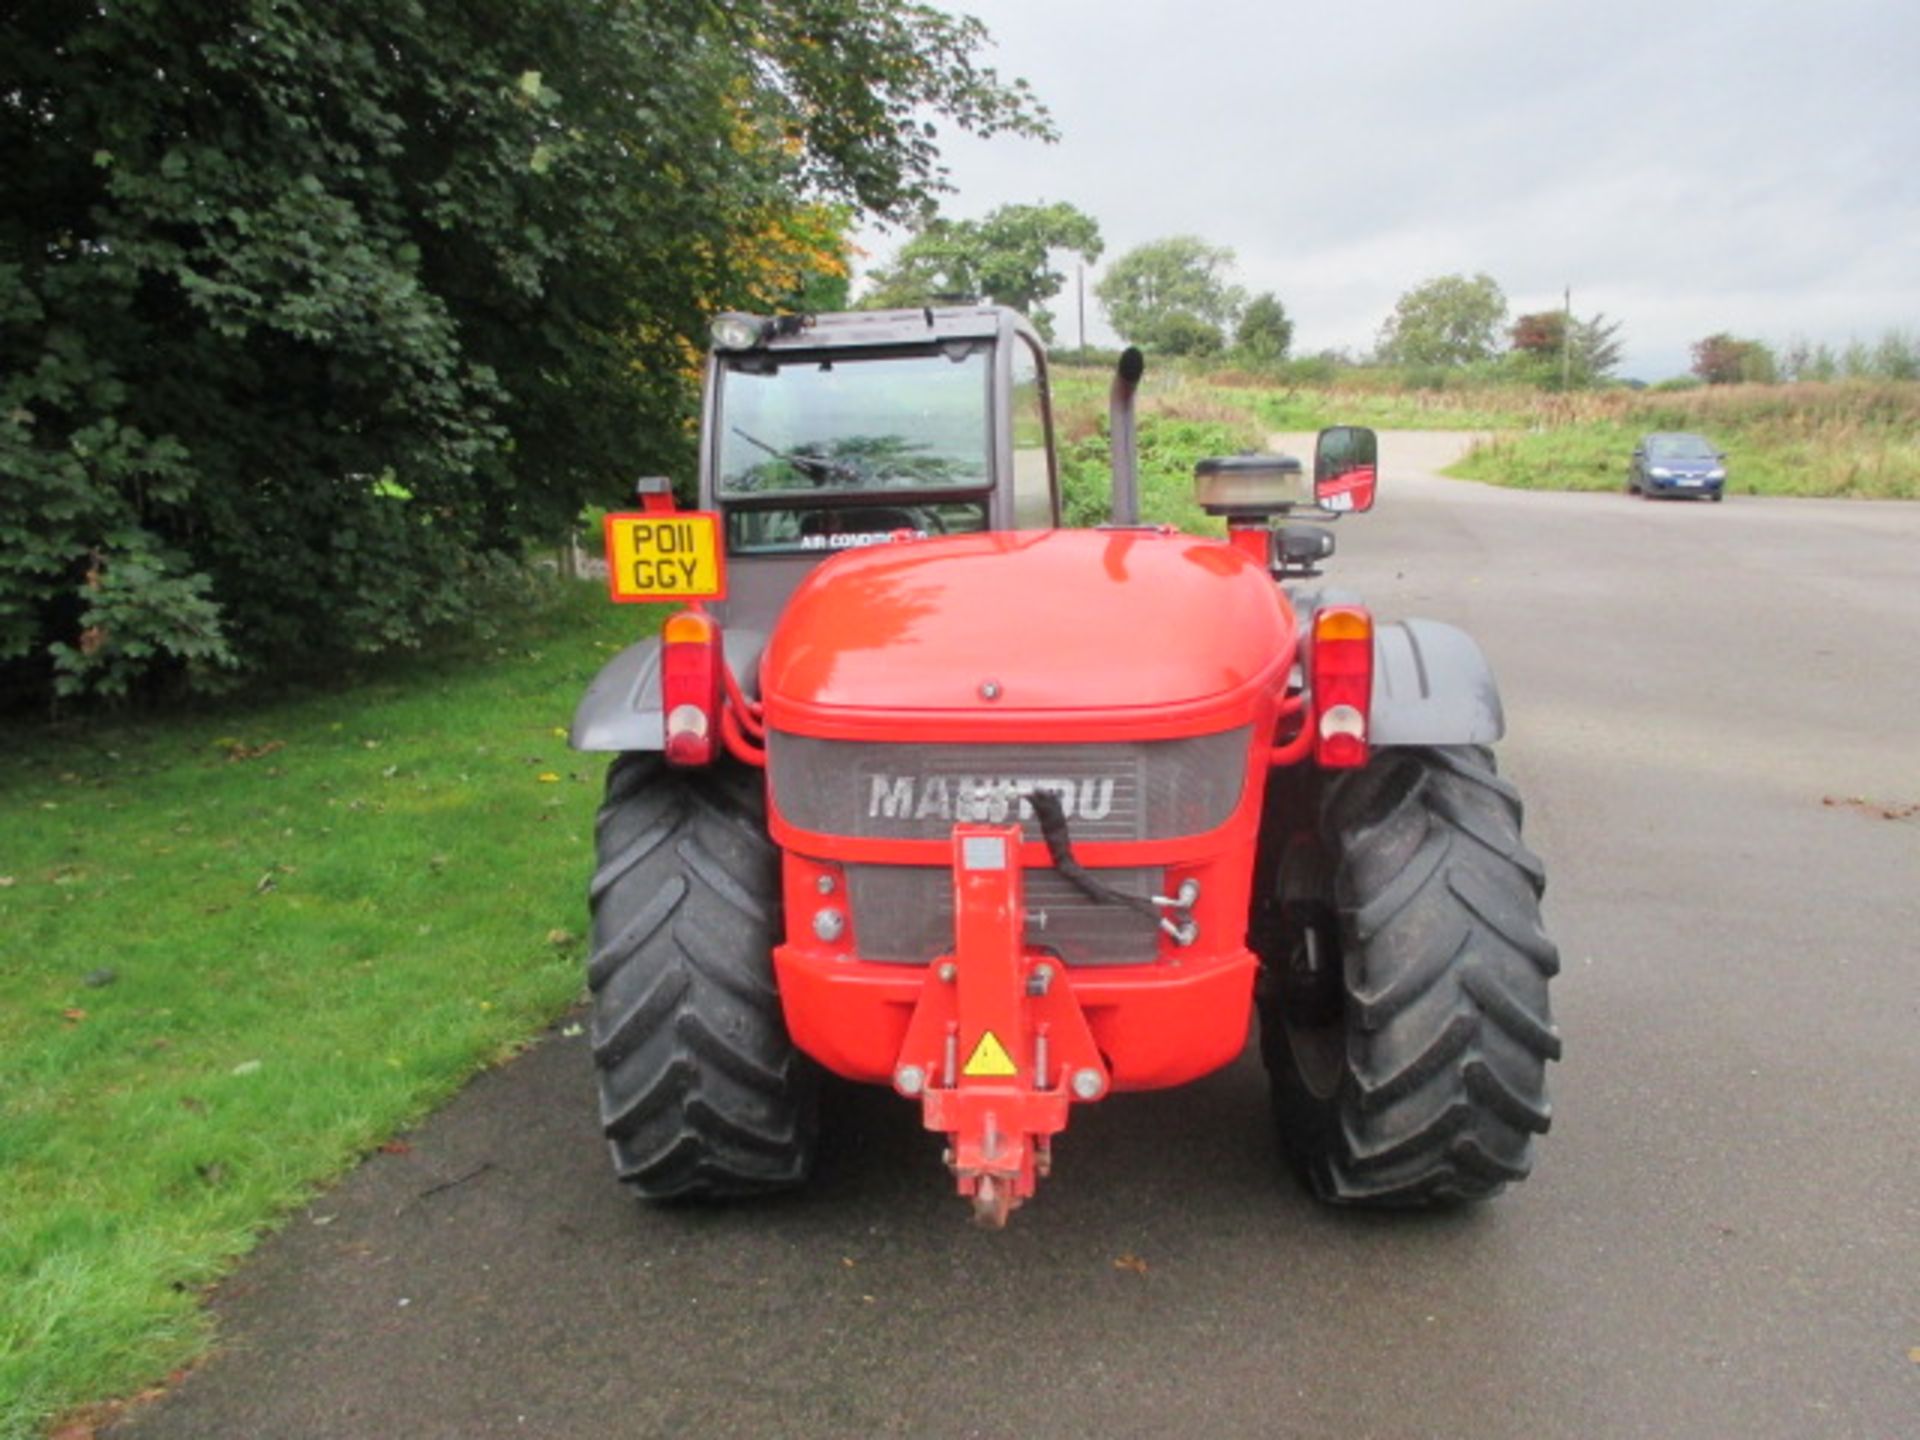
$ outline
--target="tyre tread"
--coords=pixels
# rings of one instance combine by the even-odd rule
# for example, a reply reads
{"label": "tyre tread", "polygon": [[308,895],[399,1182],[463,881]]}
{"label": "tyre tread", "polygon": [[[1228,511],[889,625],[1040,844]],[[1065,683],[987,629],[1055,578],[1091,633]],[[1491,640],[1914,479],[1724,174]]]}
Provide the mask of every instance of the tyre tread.
{"label": "tyre tread", "polygon": [[[1322,807],[1322,837],[1334,859],[1334,899],[1340,915],[1347,995],[1345,1072],[1336,1092],[1316,1098],[1295,1073],[1287,1040],[1265,1042],[1283,1139],[1321,1198],[1340,1204],[1401,1207],[1483,1199],[1528,1176],[1536,1137],[1551,1126],[1544,1068],[1562,1052],[1546,995],[1559,955],[1539,921],[1545,869],[1521,838],[1522,800],[1482,746],[1383,750],[1370,766],[1330,783]],[[1283,1019],[1269,1010],[1262,1022],[1280,1036]]]}
{"label": "tyre tread", "polygon": [[624,755],[613,763],[595,830],[599,862],[589,890],[595,940],[586,975],[594,1004],[590,1031],[602,1122],[618,1175],[646,1199],[721,1198],[789,1188],[804,1181],[812,1162],[816,1076],[788,1037],[770,961],[780,917],[778,852],[766,834],[758,776],[727,764],[707,771],[672,771],[655,755]]}

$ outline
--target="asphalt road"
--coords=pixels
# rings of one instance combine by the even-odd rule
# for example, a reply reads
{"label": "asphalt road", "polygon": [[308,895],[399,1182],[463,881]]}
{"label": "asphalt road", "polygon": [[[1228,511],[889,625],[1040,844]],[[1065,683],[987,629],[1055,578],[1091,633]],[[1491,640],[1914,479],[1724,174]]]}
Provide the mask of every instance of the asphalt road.
{"label": "asphalt road", "polygon": [[201,1371],[114,1432],[124,1437],[869,1436],[1909,1437],[1920,1433],[1920,823],[1878,813],[1920,801],[1920,505],[1730,500],[1720,506],[1498,491],[1431,478],[1446,437],[1386,436],[1380,508],[1341,525],[1336,574],[1386,613],[1426,613],[1476,632],[1501,675],[1511,732],[1500,755],[1529,801],[1529,836],[1549,866],[1548,919],[1565,957],[1554,1000],[1568,1055],[1555,1074],[1556,1119],[1534,1180],[1482,1209],[1435,1217],[1367,1217],[1316,1209],[1277,1164],[1255,1058],[1180,1092],[1115,1099],[1082,1112],[1058,1148],[1055,1176],[999,1236],[971,1229],[911,1108],[885,1093],[835,1090],[817,1184],[797,1199],[707,1211],[637,1209],[613,1185],[593,1126],[584,1040],[558,1036],[474,1085],[396,1154],[378,1156],[268,1242],[216,1299],[223,1348]]}

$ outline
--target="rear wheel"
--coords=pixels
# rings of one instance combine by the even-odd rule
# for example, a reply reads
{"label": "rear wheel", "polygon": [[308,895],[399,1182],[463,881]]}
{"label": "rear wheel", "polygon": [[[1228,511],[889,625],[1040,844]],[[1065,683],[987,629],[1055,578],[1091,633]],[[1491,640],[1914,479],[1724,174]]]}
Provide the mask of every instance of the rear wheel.
{"label": "rear wheel", "polygon": [[[1543,868],[1520,839],[1521,805],[1514,789],[1496,776],[1490,751],[1465,747],[1381,751],[1366,768],[1331,780],[1322,807],[1321,839],[1332,871],[1330,908],[1291,907],[1299,918],[1285,944],[1335,961],[1269,968],[1261,993],[1262,1041],[1283,1145],[1322,1199],[1346,1205],[1409,1206],[1486,1198],[1530,1173],[1535,1137],[1550,1125],[1544,1067],[1561,1053],[1546,994],[1559,957],[1540,925]],[[1286,976],[1322,974],[1322,995],[1301,995]]]}
{"label": "rear wheel", "polygon": [[610,769],[596,831],[597,867],[590,892],[594,944],[587,977],[592,996],[591,1038],[602,1122],[619,1176],[647,1199],[741,1195],[793,1187],[804,1180],[811,1164],[815,1127],[815,1074],[788,1037],[770,960],[780,921],[779,856],[765,829],[763,790],[759,773],[729,762],[698,772],[671,769],[656,754],[618,757]]}

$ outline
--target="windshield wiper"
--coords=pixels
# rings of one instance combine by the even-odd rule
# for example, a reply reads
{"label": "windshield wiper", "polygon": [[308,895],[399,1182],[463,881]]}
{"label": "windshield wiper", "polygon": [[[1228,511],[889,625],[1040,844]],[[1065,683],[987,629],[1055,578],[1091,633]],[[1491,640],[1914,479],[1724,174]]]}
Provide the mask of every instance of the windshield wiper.
{"label": "windshield wiper", "polygon": [[862,479],[861,471],[849,464],[802,451],[783,451],[753,435],[736,425],[732,427],[733,433],[762,451],[788,464],[822,484],[859,485]]}

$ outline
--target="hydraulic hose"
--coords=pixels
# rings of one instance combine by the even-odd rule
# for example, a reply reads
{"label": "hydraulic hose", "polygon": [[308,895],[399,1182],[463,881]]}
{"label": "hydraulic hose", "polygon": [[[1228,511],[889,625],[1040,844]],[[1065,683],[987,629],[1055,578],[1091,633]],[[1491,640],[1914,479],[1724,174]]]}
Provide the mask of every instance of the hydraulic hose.
{"label": "hydraulic hose", "polygon": [[1123,892],[1096,879],[1072,854],[1070,832],[1062,803],[1056,794],[1040,790],[1027,791],[1024,797],[1033,810],[1055,870],[1072,885],[1097,903],[1121,905],[1149,917],[1158,926],[1163,918],[1160,908],[1149,899]]}

